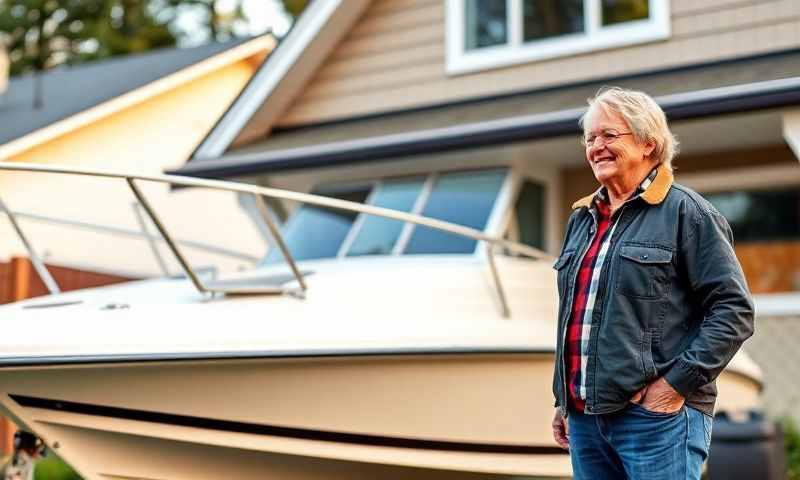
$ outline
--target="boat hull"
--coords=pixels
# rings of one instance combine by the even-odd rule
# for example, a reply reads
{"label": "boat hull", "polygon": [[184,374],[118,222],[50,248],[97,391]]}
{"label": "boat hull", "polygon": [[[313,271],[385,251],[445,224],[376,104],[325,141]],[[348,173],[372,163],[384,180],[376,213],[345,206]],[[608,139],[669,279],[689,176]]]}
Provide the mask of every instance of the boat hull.
{"label": "boat hull", "polygon": [[[0,376],[0,405],[17,422],[38,435],[86,479],[327,478],[490,478],[520,476],[555,478],[570,476],[569,456],[552,441],[550,423],[553,411],[551,388],[553,365],[553,352],[441,352],[421,353],[167,361],[7,367]],[[759,385],[749,377],[729,370],[720,377],[720,409],[740,410],[757,406]]]}

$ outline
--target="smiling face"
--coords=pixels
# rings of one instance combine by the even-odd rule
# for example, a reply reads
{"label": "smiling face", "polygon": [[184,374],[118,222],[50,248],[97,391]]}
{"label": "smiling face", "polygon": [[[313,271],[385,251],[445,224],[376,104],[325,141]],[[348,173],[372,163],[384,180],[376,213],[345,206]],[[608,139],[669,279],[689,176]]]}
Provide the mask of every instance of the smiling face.
{"label": "smiling face", "polygon": [[[587,145],[585,151],[587,160],[596,178],[601,185],[620,193],[632,191],[655,165],[654,161],[650,158],[655,146],[652,142],[638,142],[623,117],[599,105],[585,125],[585,136],[601,136],[596,142]],[[615,132],[622,135],[611,143],[606,143],[602,138],[604,132]]]}

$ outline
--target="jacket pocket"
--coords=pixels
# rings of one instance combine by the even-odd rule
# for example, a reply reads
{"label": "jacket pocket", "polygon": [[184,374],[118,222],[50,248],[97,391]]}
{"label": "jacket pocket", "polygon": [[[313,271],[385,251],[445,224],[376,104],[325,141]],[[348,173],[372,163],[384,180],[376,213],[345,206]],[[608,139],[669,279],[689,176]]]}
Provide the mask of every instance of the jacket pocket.
{"label": "jacket pocket", "polygon": [[661,299],[669,292],[669,272],[673,255],[672,251],[656,247],[622,244],[619,255],[619,265],[617,273],[617,292],[632,297],[644,299]]}
{"label": "jacket pocket", "polygon": [[558,293],[560,298],[563,297],[566,290],[567,278],[569,270],[568,266],[571,264],[571,260],[574,255],[575,249],[564,251],[554,264],[553,267],[557,272],[557,279]]}

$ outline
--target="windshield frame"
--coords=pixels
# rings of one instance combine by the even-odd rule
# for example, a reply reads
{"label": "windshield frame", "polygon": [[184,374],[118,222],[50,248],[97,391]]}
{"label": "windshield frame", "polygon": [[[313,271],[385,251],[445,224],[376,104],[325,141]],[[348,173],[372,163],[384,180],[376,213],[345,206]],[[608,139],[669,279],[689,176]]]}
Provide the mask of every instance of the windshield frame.
{"label": "windshield frame", "polygon": [[[519,174],[513,166],[499,165],[423,172],[340,182],[324,183],[312,186],[311,192],[323,195],[329,192],[367,186],[371,188],[364,203],[369,204],[386,181],[414,178],[424,178],[423,185],[410,213],[421,215],[434,188],[437,180],[441,175],[473,171],[504,170],[504,176],[489,213],[483,233],[500,235],[507,222],[510,206],[512,206]],[[368,215],[359,212],[335,256],[320,258],[314,260],[336,260],[377,257],[398,257],[403,256],[416,257],[428,255],[452,255],[485,256],[486,252],[479,241],[470,253],[449,253],[407,254],[403,253],[414,231],[415,225],[411,223],[404,223],[390,254],[348,256],[347,253],[357,237]],[[299,205],[293,209],[281,228],[282,232],[291,227],[305,205]],[[267,252],[262,263],[270,256]]]}

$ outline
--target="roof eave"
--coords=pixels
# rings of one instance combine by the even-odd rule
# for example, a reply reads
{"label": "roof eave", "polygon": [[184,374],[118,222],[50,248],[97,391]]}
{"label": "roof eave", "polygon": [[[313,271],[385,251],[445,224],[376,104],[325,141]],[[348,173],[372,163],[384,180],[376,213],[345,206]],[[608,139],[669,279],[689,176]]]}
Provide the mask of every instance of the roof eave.
{"label": "roof eave", "polygon": [[[579,133],[578,121],[586,108],[567,110],[467,124],[458,126],[316,145],[263,153],[232,155],[192,162],[167,173],[208,178],[232,177],[279,171],[326,167],[370,161],[394,159],[422,154],[439,153],[575,134]],[[656,99],[671,121],[691,119],[777,108],[800,104],[800,77],[787,78],[664,96]]]}

